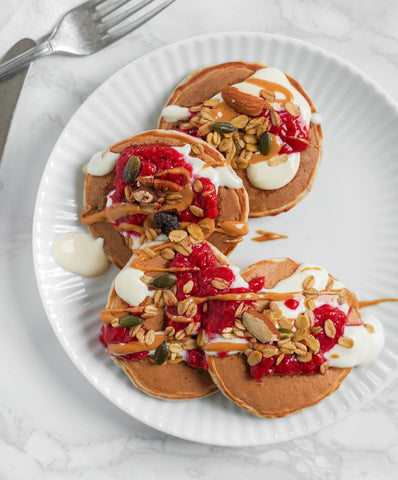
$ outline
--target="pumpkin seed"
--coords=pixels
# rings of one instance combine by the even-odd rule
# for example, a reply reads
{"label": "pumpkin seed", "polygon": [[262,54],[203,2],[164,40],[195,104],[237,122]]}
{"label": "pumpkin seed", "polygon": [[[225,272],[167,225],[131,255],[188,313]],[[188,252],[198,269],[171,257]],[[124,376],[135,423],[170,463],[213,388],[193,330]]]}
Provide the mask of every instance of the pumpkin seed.
{"label": "pumpkin seed", "polygon": [[272,144],[272,139],[268,131],[265,131],[261,136],[259,140],[259,148],[260,152],[263,156],[267,156],[270,153]]}
{"label": "pumpkin seed", "polygon": [[171,273],[166,273],[158,276],[153,279],[149,284],[149,286],[156,288],[160,288],[159,289],[172,287],[177,281],[177,276]]}
{"label": "pumpkin seed", "polygon": [[120,326],[128,328],[134,327],[141,324],[144,320],[142,318],[134,315],[126,315],[128,316],[121,317],[119,321],[120,325]]}
{"label": "pumpkin seed", "polygon": [[167,359],[169,354],[169,350],[168,345],[166,341],[163,341],[156,349],[153,358],[155,364],[157,365],[161,365],[165,363]]}
{"label": "pumpkin seed", "polygon": [[237,128],[236,126],[231,123],[227,122],[213,122],[212,125],[212,129],[220,133],[229,133],[234,132]]}
{"label": "pumpkin seed", "polygon": [[280,328],[278,330],[280,334],[280,338],[281,340],[289,338],[292,338],[294,334],[294,332],[288,329]]}
{"label": "pumpkin seed", "polygon": [[140,158],[137,156],[132,155],[129,159],[124,169],[123,175],[125,183],[132,183],[136,178],[139,172],[141,164]]}

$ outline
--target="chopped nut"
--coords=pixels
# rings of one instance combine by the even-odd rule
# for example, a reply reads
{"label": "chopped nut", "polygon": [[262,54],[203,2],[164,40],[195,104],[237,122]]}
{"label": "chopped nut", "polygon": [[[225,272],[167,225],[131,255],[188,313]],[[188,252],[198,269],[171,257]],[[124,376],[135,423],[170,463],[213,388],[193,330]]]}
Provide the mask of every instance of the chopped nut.
{"label": "chopped nut", "polygon": [[173,242],[179,243],[187,237],[187,232],[184,230],[172,230],[169,235],[169,239]]}
{"label": "chopped nut", "polygon": [[298,116],[300,111],[298,106],[297,105],[292,103],[293,102],[287,102],[285,105],[286,110],[293,116],[295,117]]}
{"label": "chopped nut", "polygon": [[323,362],[325,363],[321,364],[320,368],[320,372],[323,376],[325,374],[329,367],[329,363],[327,362]]}
{"label": "chopped nut", "polygon": [[203,186],[202,182],[198,179],[194,179],[196,180],[193,183],[193,190],[198,193],[201,193],[203,190]]}
{"label": "chopped nut", "polygon": [[229,282],[223,278],[217,277],[211,281],[211,285],[220,290],[222,290],[229,287]]}
{"label": "chopped nut", "polygon": [[269,159],[268,161],[268,165],[271,166],[276,166],[287,161],[288,159],[288,158],[287,154],[282,154],[280,155],[276,155]]}
{"label": "chopped nut", "polygon": [[176,334],[175,332],[175,336],[174,336],[176,340],[182,340],[186,335],[186,334],[185,330],[179,330]]}
{"label": "chopped nut", "polygon": [[202,218],[204,217],[204,213],[203,209],[195,205],[191,205],[189,208],[189,209],[193,215],[194,215],[197,217]]}
{"label": "chopped nut", "polygon": [[302,283],[302,286],[304,290],[306,290],[313,287],[315,283],[315,279],[313,275],[309,275],[311,276],[307,276]]}
{"label": "chopped nut", "polygon": [[249,120],[248,116],[244,115],[238,115],[238,116],[232,119],[231,122],[233,125],[240,129],[241,129],[245,128]]}
{"label": "chopped nut", "polygon": [[194,282],[191,280],[190,280],[184,284],[183,288],[183,292],[187,294],[191,292],[194,286]]}
{"label": "chopped nut", "polygon": [[[203,144],[196,142],[195,142],[191,144],[191,153],[195,154],[196,155],[200,155],[204,153],[204,148]],[[204,127],[199,127],[202,128]]]}
{"label": "chopped nut", "polygon": [[270,320],[263,315],[254,310],[249,310],[244,312],[242,316],[243,320],[243,324],[249,333],[250,333],[257,339],[261,342],[266,343],[279,339],[280,335],[278,331],[275,327]]}
{"label": "chopped nut", "polygon": [[148,345],[148,346],[153,344],[155,340],[155,331],[151,329],[151,330],[148,331],[145,336],[145,344]]}
{"label": "chopped nut", "polygon": [[173,259],[175,255],[175,253],[172,249],[168,248],[165,248],[161,250],[160,254],[164,259],[169,260]]}
{"label": "chopped nut", "polygon": [[251,351],[247,358],[247,363],[248,361],[249,366],[253,366],[259,364],[262,359],[262,354],[258,351],[254,350],[252,351]]}
{"label": "chopped nut", "polygon": [[202,239],[204,236],[203,231],[198,224],[190,223],[187,228],[188,232],[193,238],[193,239],[198,240]]}
{"label": "chopped nut", "polygon": [[296,320],[295,323],[296,328],[304,330],[304,329],[308,329],[310,327],[310,323],[308,319],[305,315],[299,315]]}
{"label": "chopped nut", "polygon": [[337,343],[341,346],[348,349],[352,348],[354,344],[354,340],[352,338],[348,337],[340,337]]}
{"label": "chopped nut", "polygon": [[327,319],[324,324],[324,328],[326,336],[330,338],[334,338],[336,334],[336,329],[334,324],[331,319]]}
{"label": "chopped nut", "polygon": [[197,337],[197,343],[198,347],[203,347],[206,343],[207,342],[206,333],[204,329],[201,329]]}
{"label": "chopped nut", "polygon": [[274,110],[270,110],[270,118],[273,126],[278,126],[281,124],[281,120],[279,114]]}
{"label": "chopped nut", "polygon": [[375,331],[374,327],[373,326],[373,325],[366,323],[365,322],[364,326],[367,330],[369,333],[373,334]]}
{"label": "chopped nut", "polygon": [[163,297],[166,305],[168,306],[172,306],[177,305],[177,299],[174,293],[170,290],[164,290],[163,293]]}
{"label": "chopped nut", "polygon": [[308,352],[304,355],[297,356],[297,360],[300,362],[305,363],[311,361],[312,357],[312,354],[309,352]]}

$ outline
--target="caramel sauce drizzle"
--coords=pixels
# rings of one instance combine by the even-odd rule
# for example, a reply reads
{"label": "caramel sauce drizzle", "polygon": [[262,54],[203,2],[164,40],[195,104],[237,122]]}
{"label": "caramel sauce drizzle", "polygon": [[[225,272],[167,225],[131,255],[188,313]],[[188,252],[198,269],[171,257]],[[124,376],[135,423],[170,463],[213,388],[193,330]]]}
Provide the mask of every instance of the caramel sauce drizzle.
{"label": "caramel sauce drizzle", "polygon": [[381,303],[388,302],[397,302],[398,300],[397,298],[380,298],[382,299],[378,299],[370,301],[359,301],[359,308],[365,308],[365,307],[377,305]]}
{"label": "caramel sauce drizzle", "polygon": [[269,154],[265,156],[258,152],[254,153],[253,154],[249,162],[249,164],[254,164],[268,160],[272,158],[278,154],[280,152],[281,148],[281,143],[280,138],[268,132],[271,137],[271,148]]}
{"label": "caramel sauce drizzle", "polygon": [[252,240],[258,242],[262,242],[276,240],[280,239],[289,238],[285,235],[279,234],[277,233],[260,230],[256,230],[256,233],[260,235],[257,237],[252,238]]}
{"label": "caramel sauce drizzle", "polygon": [[121,344],[109,344],[107,348],[109,355],[123,355],[151,350],[155,349],[166,339],[166,335],[162,333],[156,333],[154,342],[149,345],[137,341]]}
{"label": "caramel sauce drizzle", "polygon": [[212,111],[216,118],[216,121],[223,121],[228,122],[230,121],[237,116],[237,112],[233,109],[227,104],[223,101],[221,101]]}
{"label": "caramel sauce drizzle", "polygon": [[225,341],[221,341],[223,342],[216,342],[208,343],[202,346],[202,349],[207,352],[227,352],[235,350],[238,351],[245,351],[248,347],[249,346],[245,343],[241,342],[237,343]]}
{"label": "caramel sauce drizzle", "polygon": [[[192,178],[189,171],[181,166],[155,174],[151,179],[151,185],[146,185],[156,189],[156,182],[158,178],[170,173],[186,175],[186,184],[183,186],[170,182],[168,190],[177,192],[181,195],[181,199],[171,204],[166,203],[155,210],[156,206],[159,206],[159,200],[165,201],[165,197],[160,197],[157,203],[147,204],[117,203],[98,211],[94,212],[92,206],[88,205],[81,215],[81,220],[83,224],[88,226],[96,223],[103,222],[113,223],[120,218],[130,215],[141,214],[146,215],[149,223],[152,223],[155,212],[167,211],[173,209],[181,212],[187,209],[192,203],[194,195],[191,185]],[[203,218],[198,223],[204,233],[204,238],[208,238],[214,231],[225,233],[226,235],[239,237],[245,235],[249,230],[246,223],[238,221],[227,221],[221,222],[216,226],[214,220],[209,218]],[[123,222],[117,227],[118,231],[136,232],[140,234],[145,234],[145,227]],[[224,166],[228,164],[222,161],[218,162],[209,163],[207,167],[218,166]],[[188,227],[189,222],[181,222],[181,228]],[[137,184],[141,179],[146,177],[137,177]]]}

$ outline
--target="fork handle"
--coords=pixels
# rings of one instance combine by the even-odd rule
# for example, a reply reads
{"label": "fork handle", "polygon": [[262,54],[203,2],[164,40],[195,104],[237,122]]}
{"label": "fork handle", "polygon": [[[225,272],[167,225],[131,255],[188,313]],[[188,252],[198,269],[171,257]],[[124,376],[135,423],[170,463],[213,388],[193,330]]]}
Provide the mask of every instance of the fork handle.
{"label": "fork handle", "polygon": [[46,41],[38,45],[37,45],[23,53],[1,64],[0,65],[0,80],[6,77],[12,76],[29,65],[33,61],[41,57],[49,55],[53,53],[53,47],[49,41]]}

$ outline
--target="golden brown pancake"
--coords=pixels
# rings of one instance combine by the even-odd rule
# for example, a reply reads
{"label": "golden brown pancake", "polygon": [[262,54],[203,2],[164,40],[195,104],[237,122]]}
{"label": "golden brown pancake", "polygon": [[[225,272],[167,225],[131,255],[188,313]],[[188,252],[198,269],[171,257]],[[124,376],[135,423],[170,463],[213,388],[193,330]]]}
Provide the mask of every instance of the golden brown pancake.
{"label": "golden brown pancake", "polygon": [[[250,375],[248,365],[250,354],[246,352],[223,357],[213,356],[208,357],[209,371],[214,381],[222,392],[231,400],[246,410],[259,416],[269,418],[285,416],[316,404],[335,391],[350,372],[351,368],[327,368],[327,364],[322,370],[323,374],[317,373],[307,375],[303,374],[263,376],[260,381]],[[264,277],[264,288],[271,289],[281,280],[288,277],[294,273],[299,265],[290,259],[284,259],[278,261],[268,260],[256,263],[241,272],[242,277],[248,282],[259,277]],[[357,299],[353,294],[347,291],[345,295],[349,298],[349,302],[352,306],[346,322],[354,324],[360,321]],[[271,314],[266,317],[272,319],[272,301],[262,300],[256,306],[256,310]],[[266,352],[261,347],[270,348],[268,344],[257,341],[252,351]],[[331,290],[328,294],[329,301],[331,297]],[[334,292],[334,299],[338,294]]]}
{"label": "golden brown pancake", "polygon": [[[265,67],[261,63],[237,62],[229,62],[200,69],[187,76],[177,87],[171,95],[166,104],[192,108],[193,119],[168,123],[161,117],[159,123],[159,128],[172,129],[181,129],[196,133],[199,127],[199,134],[223,153],[242,179],[249,197],[250,210],[249,217],[258,217],[278,214],[290,209],[298,203],[312,188],[320,161],[322,150],[322,131],[320,126],[310,122],[308,145],[300,154],[300,165],[296,174],[290,182],[283,186],[274,190],[265,190],[257,187],[249,181],[246,171],[248,161],[252,162],[254,157],[248,158],[251,154],[247,153],[248,145],[244,146],[244,136],[248,131],[253,136],[253,131],[248,130],[251,124],[263,116],[259,113],[264,108],[259,97],[239,93],[237,98],[230,98],[238,94],[231,86],[245,80],[258,70]],[[249,123],[239,128],[232,134],[222,135],[215,140],[211,125],[216,119],[207,116],[215,107],[207,102],[215,95],[221,91],[225,102],[228,94],[230,106],[234,104],[235,114],[229,117],[246,116]],[[287,75],[289,81],[306,99],[312,112],[316,112],[314,105],[302,86],[294,79]],[[261,131],[254,129],[254,133],[259,139],[265,128],[269,129],[270,125],[268,121],[268,127],[262,127]],[[233,135],[233,148],[226,141],[226,137]],[[265,108],[271,107],[266,99]],[[205,106],[206,114],[199,108]],[[239,131],[239,140],[235,137]]]}
{"label": "golden brown pancake", "polygon": [[[229,265],[229,260],[206,241],[191,241],[184,231],[178,230],[169,235],[172,241],[147,243],[141,249],[136,250],[124,269],[120,272],[113,283],[106,308],[101,313],[100,317],[104,324],[102,328],[101,338],[114,362],[124,370],[134,385],[146,393],[159,398],[174,400],[180,400],[204,397],[217,390],[204,364],[206,356],[199,348],[198,336],[200,329],[200,321],[197,316],[198,305],[186,303],[185,309],[180,295],[188,286],[175,283],[168,287],[159,285],[148,290],[149,295],[137,305],[133,303],[129,304],[117,294],[120,277],[131,270],[145,275],[144,280],[148,283],[154,279],[161,281],[165,274],[170,275],[182,268],[181,272],[190,271],[185,267],[176,267],[173,261],[184,262],[191,261],[192,256],[206,255],[206,250],[216,259],[214,267]],[[142,322],[130,328],[121,328],[126,317],[135,320],[131,315],[141,318]],[[129,292],[133,292],[143,284],[135,278],[128,283]],[[160,351],[166,349],[166,355],[159,365],[157,359]],[[199,276],[201,270],[195,267]],[[196,292],[195,285],[189,285]]]}
{"label": "golden brown pancake", "polygon": [[[88,225],[94,237],[104,237],[104,251],[111,261],[121,269],[131,257],[131,247],[139,241],[153,240],[163,231],[154,225],[154,215],[158,212],[175,212],[179,216],[181,211],[195,206],[195,198],[202,198],[206,191],[201,192],[193,177],[182,187],[164,179],[160,173],[155,177],[148,175],[143,176],[139,173],[135,180],[126,185],[125,198],[120,202],[107,207],[108,195],[114,190],[117,165],[111,172],[101,176],[86,175],[84,195],[84,210],[81,217],[83,223]],[[194,213],[197,223],[201,227],[203,235],[224,254],[229,254],[242,239],[247,232],[248,200],[245,188],[229,188],[219,186],[216,203],[219,214],[214,218],[207,218],[199,208]],[[153,130],[135,135],[110,147],[109,152],[120,154],[132,147],[158,146],[173,147],[191,146],[190,156],[196,157],[209,164],[209,168],[227,165],[222,155],[205,142],[183,133],[171,131]],[[122,219],[127,215],[137,215],[144,215],[146,219],[143,225],[132,225]],[[181,228],[185,229],[192,225],[191,220],[181,223]],[[115,219],[121,222],[120,225],[115,224]]]}

